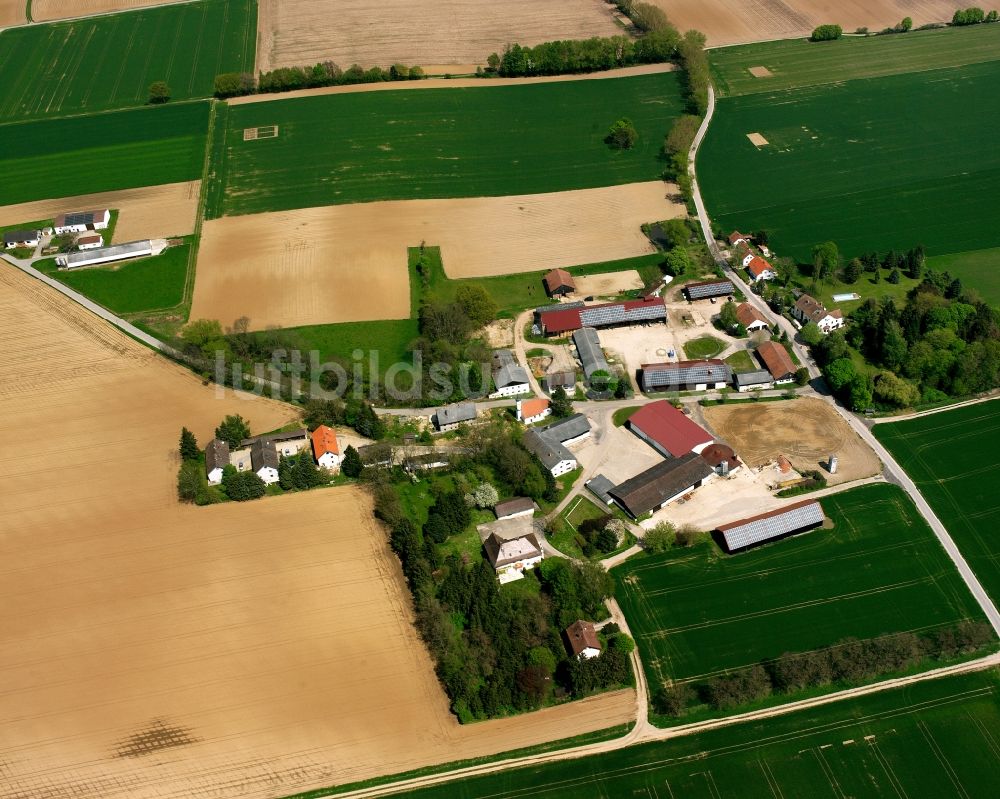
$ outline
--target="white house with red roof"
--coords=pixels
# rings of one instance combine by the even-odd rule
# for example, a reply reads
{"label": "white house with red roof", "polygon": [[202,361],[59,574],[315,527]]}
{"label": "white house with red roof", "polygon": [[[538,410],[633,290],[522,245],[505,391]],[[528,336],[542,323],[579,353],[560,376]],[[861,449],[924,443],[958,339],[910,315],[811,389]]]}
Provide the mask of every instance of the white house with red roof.
{"label": "white house with red roof", "polygon": [[666,457],[679,458],[691,452],[699,453],[715,441],[712,436],[666,400],[661,400],[647,404],[634,413],[628,420],[628,426],[637,435]]}
{"label": "white house with red roof", "polygon": [[749,244],[750,240],[750,236],[743,234],[738,231],[733,231],[728,237],[728,242],[731,247],[743,242]]}
{"label": "white house with red roof", "polygon": [[311,433],[312,448],[315,460],[320,467],[332,471],[339,469],[343,458],[335,430],[325,425],[320,425]]}
{"label": "white house with red roof", "polygon": [[751,282],[756,283],[762,280],[771,280],[776,279],[777,275],[772,265],[762,257],[755,256],[745,265],[750,276]]}
{"label": "white house with red roof", "polygon": [[807,294],[802,294],[791,309],[792,315],[804,324],[811,321],[816,323],[824,335],[844,326],[844,318],[841,309],[828,310],[823,303]]}
{"label": "white house with red roof", "polygon": [[549,400],[542,398],[534,398],[536,399],[518,400],[516,404],[516,413],[518,421],[526,425],[534,424],[543,420],[552,414]]}

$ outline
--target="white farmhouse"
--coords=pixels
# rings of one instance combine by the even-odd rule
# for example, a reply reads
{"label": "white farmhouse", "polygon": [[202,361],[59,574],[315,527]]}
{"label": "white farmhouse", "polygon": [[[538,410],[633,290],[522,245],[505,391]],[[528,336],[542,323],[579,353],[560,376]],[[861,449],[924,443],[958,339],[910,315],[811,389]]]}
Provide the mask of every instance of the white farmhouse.
{"label": "white farmhouse", "polygon": [[206,474],[208,483],[212,485],[217,485],[221,484],[223,471],[224,467],[230,464],[230,451],[227,443],[219,439],[213,439],[206,448],[205,453]]}
{"label": "white farmhouse", "polygon": [[776,278],[777,274],[771,264],[763,258],[755,255],[746,265],[746,267],[752,282],[755,283],[765,280],[772,280]]}
{"label": "white farmhouse", "polygon": [[792,308],[792,315],[804,324],[814,321],[825,335],[844,326],[844,319],[841,309],[830,311],[819,301],[807,294],[803,294],[796,302]]}
{"label": "white farmhouse", "polygon": [[57,235],[82,232],[89,230],[99,230],[106,229],[110,222],[110,211],[106,209],[89,211],[64,213],[54,219],[54,228]]}
{"label": "white farmhouse", "polygon": [[589,659],[599,656],[601,652],[601,645],[593,623],[579,620],[565,630],[565,636],[570,653],[579,660]]}
{"label": "white farmhouse", "polygon": [[484,549],[490,563],[496,571],[499,582],[502,584],[522,579],[526,570],[533,568],[542,560],[544,556],[536,536],[532,533],[516,538],[506,540],[493,533],[484,541]]}
{"label": "white farmhouse", "polygon": [[279,457],[273,443],[263,439],[257,439],[250,446],[251,469],[268,485],[278,482],[279,478],[278,468],[279,464]]}
{"label": "white farmhouse", "polygon": [[335,431],[326,425],[320,425],[311,434],[314,458],[319,466],[330,471],[335,471],[339,469],[343,459]]}

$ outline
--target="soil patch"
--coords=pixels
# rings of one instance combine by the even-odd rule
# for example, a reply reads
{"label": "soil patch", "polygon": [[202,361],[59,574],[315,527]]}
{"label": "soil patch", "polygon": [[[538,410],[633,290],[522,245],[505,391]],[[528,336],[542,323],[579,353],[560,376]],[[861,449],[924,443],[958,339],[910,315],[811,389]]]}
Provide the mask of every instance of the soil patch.
{"label": "soil patch", "polygon": [[668,184],[653,181],[605,188],[543,194],[439,200],[408,200],[329,206],[206,221],[199,253],[191,318],[215,318],[227,325],[240,316],[248,316],[254,329],[365,320],[409,318],[410,308],[406,250],[422,241],[440,246],[447,275],[456,278],[509,274],[632,257],[653,251],[640,226],[645,222],[682,215],[685,207],[666,198],[673,195]]}
{"label": "soil patch", "polygon": [[4,699],[0,706],[0,741],[4,746],[3,783],[9,796],[99,796],[105,799],[265,799],[466,757],[487,755],[623,723],[634,715],[635,692],[623,691],[517,718],[462,727],[452,717],[425,650],[412,625],[409,598],[398,564],[373,520],[367,496],[350,487],[200,508],[179,505],[175,497],[177,434],[184,423],[204,442],[224,413],[242,413],[257,431],[277,428],[295,416],[286,405],[216,391],[20,272],[0,264],[0,325],[8,377],[0,386],[0,436],[18,457],[0,462],[0,560],[0,640]]}
{"label": "soil patch", "polygon": [[574,278],[577,288],[577,296],[602,296],[615,295],[621,292],[636,289],[642,289],[644,285],[641,277],[637,271],[633,270],[619,272],[590,275]]}
{"label": "soil patch", "polygon": [[762,66],[755,66],[748,69],[751,75],[757,78],[764,78],[773,77],[773,73],[766,67]]}
{"label": "soil patch", "polygon": [[768,140],[762,135],[759,133],[756,132],[752,133],[748,133],[747,137],[755,146],[760,147],[765,146],[769,144]]}
{"label": "soil patch", "polygon": [[[832,485],[872,476],[881,471],[881,465],[874,451],[864,443],[830,404],[814,397],[786,401],[710,407],[704,409],[704,419],[718,437],[728,442],[743,461],[755,469],[775,461],[780,454],[788,457],[796,471],[819,469]],[[824,467],[831,454],[836,454],[839,462],[837,474],[829,476]]]}
{"label": "soil patch", "polygon": [[170,184],[36,201],[0,207],[0,226],[5,226],[50,219],[61,213],[105,208],[118,209],[119,215],[114,237],[115,243],[144,239],[165,238],[193,233],[200,189],[200,180]]}
{"label": "soil patch", "polygon": [[26,24],[25,7],[25,3],[20,0],[0,0],[0,27],[4,27],[22,24]]}
{"label": "soil patch", "polygon": [[353,64],[386,66],[399,62],[410,65],[454,63],[464,70],[471,64],[483,64],[488,56],[514,42],[529,46],[542,42],[621,34],[610,13],[610,6],[600,0],[505,0],[502,4],[491,0],[360,0],[337,4],[336,10],[314,0],[259,0],[257,71],[266,71],[279,66],[310,65],[329,58],[344,67]]}

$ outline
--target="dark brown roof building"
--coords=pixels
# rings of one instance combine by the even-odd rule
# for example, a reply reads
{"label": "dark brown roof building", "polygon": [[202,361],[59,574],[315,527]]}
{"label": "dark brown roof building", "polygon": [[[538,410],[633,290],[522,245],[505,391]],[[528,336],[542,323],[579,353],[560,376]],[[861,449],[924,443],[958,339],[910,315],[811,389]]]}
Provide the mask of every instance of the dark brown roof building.
{"label": "dark brown roof building", "polygon": [[556,268],[547,273],[543,279],[547,292],[551,296],[559,296],[574,292],[576,288],[575,282],[571,274],[565,270]]}
{"label": "dark brown roof building", "polygon": [[539,558],[543,554],[536,536],[532,533],[518,538],[506,540],[501,538],[494,533],[484,541],[484,548],[490,563],[496,570],[505,566]]}
{"label": "dark brown roof building", "polygon": [[610,494],[633,518],[638,518],[649,512],[657,510],[691,490],[700,486],[705,479],[715,472],[698,453],[690,452],[679,458],[668,458],[611,490]]}
{"label": "dark brown roof building", "polygon": [[594,626],[591,622],[577,620],[564,631],[569,650],[574,657],[594,657],[601,653],[601,645]]}

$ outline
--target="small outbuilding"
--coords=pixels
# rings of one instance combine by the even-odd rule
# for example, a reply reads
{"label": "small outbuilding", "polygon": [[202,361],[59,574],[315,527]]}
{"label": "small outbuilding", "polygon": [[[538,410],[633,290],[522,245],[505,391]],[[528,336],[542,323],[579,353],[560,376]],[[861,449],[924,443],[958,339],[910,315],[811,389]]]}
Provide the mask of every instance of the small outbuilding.
{"label": "small outbuilding", "polygon": [[752,333],[769,328],[769,323],[765,316],[749,303],[741,303],[736,310],[736,316],[738,321],[748,332]]}
{"label": "small outbuilding", "polygon": [[498,520],[522,517],[523,516],[533,516],[536,508],[535,502],[531,498],[523,497],[516,497],[497,503],[494,509],[494,511]]}
{"label": "small outbuilding", "polygon": [[438,410],[434,416],[436,425],[441,432],[445,432],[456,429],[461,424],[474,421],[477,417],[477,411],[474,403],[459,403],[444,407]]}
{"label": "small outbuilding", "polygon": [[568,650],[571,655],[579,660],[594,658],[601,654],[602,648],[594,624],[588,621],[578,620],[568,627],[564,633]]}
{"label": "small outbuilding", "polygon": [[547,293],[553,297],[564,296],[576,291],[575,281],[570,273],[563,269],[558,268],[552,270],[545,275],[543,280]]}
{"label": "small outbuilding", "polygon": [[102,234],[90,234],[77,237],[76,244],[78,250],[85,250],[96,249],[104,246],[104,240]]}
{"label": "small outbuilding", "polygon": [[542,398],[533,398],[535,399],[518,400],[516,404],[516,415],[518,420],[526,425],[534,424],[543,420],[551,415],[550,400]]}
{"label": "small outbuilding", "polygon": [[13,249],[21,247],[36,247],[40,242],[40,232],[37,230],[16,230],[14,231],[9,231],[3,234],[4,247],[7,249]]}
{"label": "small outbuilding", "polygon": [[738,392],[745,392],[757,390],[766,390],[773,387],[773,379],[770,372],[765,369],[736,373],[733,377],[733,384]]}

